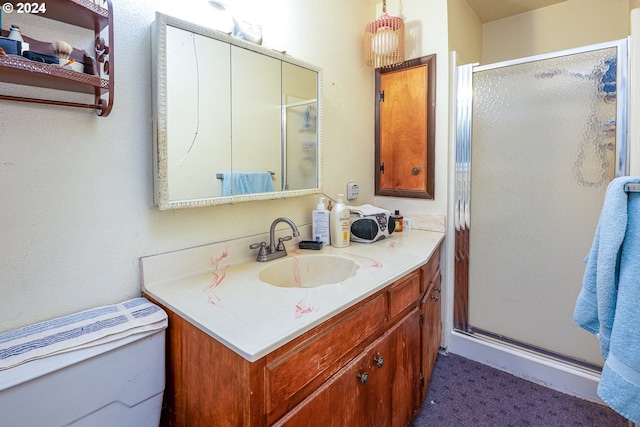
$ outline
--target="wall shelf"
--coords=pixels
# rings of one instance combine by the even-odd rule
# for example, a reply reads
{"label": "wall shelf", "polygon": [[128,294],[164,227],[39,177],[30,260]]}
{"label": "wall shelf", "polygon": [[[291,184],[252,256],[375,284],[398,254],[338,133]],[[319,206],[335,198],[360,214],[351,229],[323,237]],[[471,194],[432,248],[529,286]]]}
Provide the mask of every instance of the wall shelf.
{"label": "wall shelf", "polygon": [[[20,97],[0,94],[0,100],[36,103],[95,109],[97,115],[107,117],[113,106],[114,91],[113,16],[111,0],[105,0],[106,8],[99,6],[88,0],[48,0],[46,13],[38,16],[88,29],[94,32],[97,53],[95,59],[75,48],[71,57],[85,64],[85,73],[75,71],[55,65],[43,63],[12,55],[0,56],[0,81],[16,84],[90,94],[94,95],[94,103],[90,104],[77,103],[47,99]],[[33,50],[42,53],[48,53],[49,43],[40,41],[23,36]],[[108,27],[109,40],[106,44],[99,33]],[[102,68],[104,77],[100,77],[100,65]]]}

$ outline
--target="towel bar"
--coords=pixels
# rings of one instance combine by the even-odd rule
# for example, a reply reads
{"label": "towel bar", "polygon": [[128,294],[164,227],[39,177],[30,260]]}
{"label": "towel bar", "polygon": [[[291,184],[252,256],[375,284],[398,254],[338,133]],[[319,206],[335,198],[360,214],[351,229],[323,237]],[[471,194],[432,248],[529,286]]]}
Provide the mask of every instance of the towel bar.
{"label": "towel bar", "polygon": [[[217,179],[222,179],[224,178],[224,174],[222,173],[217,173],[216,176]],[[271,176],[275,176],[275,172],[271,171],[266,171],[269,172]]]}
{"label": "towel bar", "polygon": [[624,190],[626,192],[640,192],[640,184],[636,183],[627,183],[626,185],[625,183]]}

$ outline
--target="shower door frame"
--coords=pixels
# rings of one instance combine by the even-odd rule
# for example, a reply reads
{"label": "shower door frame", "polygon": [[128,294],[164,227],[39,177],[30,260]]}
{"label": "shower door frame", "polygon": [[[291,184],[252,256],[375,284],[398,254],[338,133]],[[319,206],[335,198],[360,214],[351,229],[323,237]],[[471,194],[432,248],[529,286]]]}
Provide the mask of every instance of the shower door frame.
{"label": "shower door frame", "polygon": [[[629,39],[612,41],[486,65],[470,64],[457,66],[455,73],[455,92],[456,97],[455,114],[454,182],[452,192],[453,202],[452,221],[454,241],[453,252],[453,331],[473,337],[480,338],[469,328],[469,263],[471,176],[472,160],[471,156],[473,111],[473,73],[516,65],[610,48],[616,48],[616,133],[615,176],[626,176],[629,170],[628,147],[628,107]],[[494,336],[490,338],[508,346],[513,346],[525,351],[531,351],[577,366],[592,370],[597,369],[572,358],[556,354],[548,350],[529,345],[523,342],[499,336]]]}

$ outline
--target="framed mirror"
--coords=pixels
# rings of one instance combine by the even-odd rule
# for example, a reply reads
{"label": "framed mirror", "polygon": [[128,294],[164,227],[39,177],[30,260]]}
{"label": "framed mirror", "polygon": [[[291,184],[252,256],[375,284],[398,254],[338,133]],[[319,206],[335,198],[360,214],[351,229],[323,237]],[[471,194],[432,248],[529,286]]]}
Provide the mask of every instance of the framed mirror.
{"label": "framed mirror", "polygon": [[321,193],[321,100],[322,73],[320,68],[278,52],[233,37],[229,35],[157,12],[152,32],[154,116],[154,199],[160,210],[228,204],[246,201],[284,198]]}
{"label": "framed mirror", "polygon": [[409,60],[395,66],[376,69],[375,140],[375,195],[430,199],[434,199],[435,155],[435,80],[436,54]]}

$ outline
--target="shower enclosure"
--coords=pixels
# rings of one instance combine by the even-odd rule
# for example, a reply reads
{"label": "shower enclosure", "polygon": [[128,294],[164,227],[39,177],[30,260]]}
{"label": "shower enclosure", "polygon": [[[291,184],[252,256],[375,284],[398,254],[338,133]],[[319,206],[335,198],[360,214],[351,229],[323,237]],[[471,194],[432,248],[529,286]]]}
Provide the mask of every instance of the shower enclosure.
{"label": "shower enclosure", "polygon": [[585,265],[583,260],[590,249],[607,185],[614,176],[627,174],[626,138],[627,42],[623,40],[485,66],[465,65],[457,68],[457,113],[455,213],[456,243],[454,307],[454,328],[482,339],[495,341],[597,371],[603,363],[596,338],[573,324],[573,309],[581,286]]}

